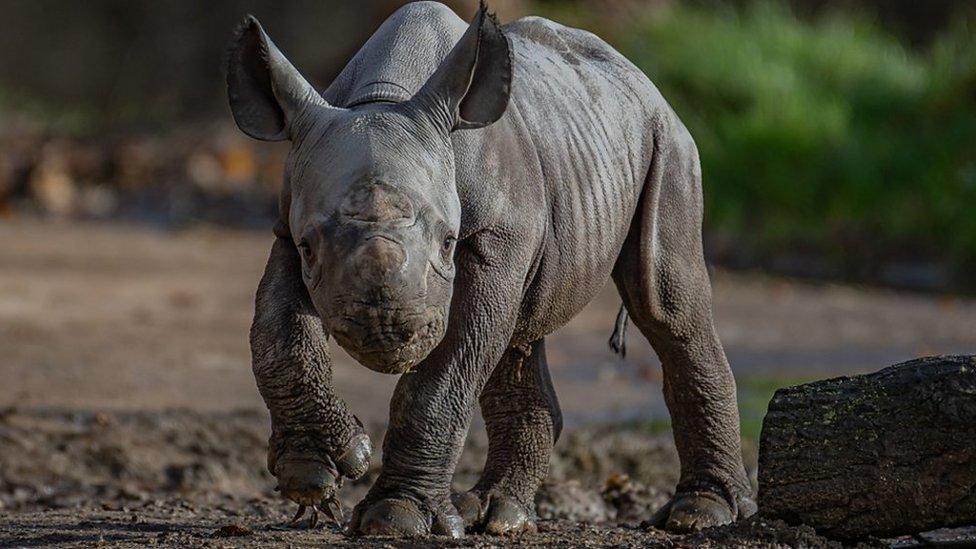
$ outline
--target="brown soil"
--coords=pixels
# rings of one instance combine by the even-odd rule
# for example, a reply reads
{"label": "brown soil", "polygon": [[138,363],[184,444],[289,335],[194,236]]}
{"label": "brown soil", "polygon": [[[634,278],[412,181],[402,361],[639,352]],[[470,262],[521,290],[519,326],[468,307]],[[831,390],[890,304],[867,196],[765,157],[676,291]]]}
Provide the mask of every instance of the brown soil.
{"label": "brown soil", "polygon": [[[88,546],[100,543],[123,546],[163,545],[264,546],[272,543],[300,544],[389,546],[394,540],[347,538],[336,525],[321,525],[314,531],[287,525],[294,506],[281,501],[271,490],[272,480],[263,467],[267,421],[257,412],[205,413],[185,411],[124,413],[85,413],[6,410],[0,420],[0,506],[0,546]],[[442,539],[423,541],[451,546],[522,545],[678,546],[683,543],[766,545],[778,543],[826,546],[827,542],[808,529],[758,521],[681,538],[638,526],[668,496],[677,460],[669,436],[629,430],[583,429],[569,436],[554,459],[552,478],[539,495],[540,533],[509,540],[472,536],[458,542]],[[487,447],[480,432],[471,441],[460,464],[457,479],[458,488],[469,485],[477,475]],[[378,472],[377,460],[367,476],[342,490],[342,500],[346,516]],[[397,546],[412,546],[418,542],[396,541]]]}

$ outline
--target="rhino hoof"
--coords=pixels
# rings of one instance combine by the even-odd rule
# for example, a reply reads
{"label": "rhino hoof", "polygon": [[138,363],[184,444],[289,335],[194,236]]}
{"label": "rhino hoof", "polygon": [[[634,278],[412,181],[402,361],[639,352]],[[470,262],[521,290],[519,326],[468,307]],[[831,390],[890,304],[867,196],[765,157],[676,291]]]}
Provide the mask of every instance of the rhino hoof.
{"label": "rhino hoof", "polygon": [[457,539],[464,536],[464,522],[451,505],[447,504],[430,514],[423,508],[410,499],[401,499],[387,498],[367,505],[364,501],[358,506],[346,532],[352,534],[404,537],[425,536],[429,534]]}
{"label": "rhino hoof", "polygon": [[729,505],[722,497],[708,492],[693,492],[684,494],[676,494],[669,506],[669,510],[661,510],[667,512],[667,518],[663,525],[665,530],[675,533],[684,533],[693,532],[709,527],[723,525],[733,522],[735,518]]}
{"label": "rhino hoof", "polygon": [[375,503],[361,513],[357,529],[360,534],[371,535],[405,537],[414,537],[426,535],[429,530],[428,522],[416,505],[409,501],[394,499],[386,499]]}
{"label": "rhino hoof", "polygon": [[372,449],[371,441],[367,435],[364,433],[355,436],[351,439],[347,448],[343,453],[336,461],[336,465],[339,472],[344,476],[354,480],[363,476],[369,468]]}
{"label": "rhino hoof", "polygon": [[465,524],[470,527],[481,523],[482,519],[482,508],[481,501],[477,494],[471,491],[455,494],[452,498],[453,502]]}
{"label": "rhino hoof", "polygon": [[536,525],[531,512],[513,498],[499,495],[487,497],[487,506],[482,503],[482,498],[474,492],[465,492],[454,496],[453,501],[465,523],[472,530],[479,531],[483,530],[486,534],[500,536],[536,532]]}
{"label": "rhino hoof", "polygon": [[450,512],[436,517],[431,530],[432,535],[447,536],[451,538],[458,539],[464,537],[465,529],[463,519],[454,512]]}
{"label": "rhino hoof", "polygon": [[280,460],[277,465],[278,487],[283,496],[302,505],[316,505],[323,499],[331,497],[337,489],[337,479],[333,471],[324,463],[320,459],[297,457]]}
{"label": "rhino hoof", "polygon": [[490,503],[485,523],[485,533],[492,535],[510,535],[536,532],[535,522],[528,511],[520,503],[510,498],[502,497],[493,499]]}

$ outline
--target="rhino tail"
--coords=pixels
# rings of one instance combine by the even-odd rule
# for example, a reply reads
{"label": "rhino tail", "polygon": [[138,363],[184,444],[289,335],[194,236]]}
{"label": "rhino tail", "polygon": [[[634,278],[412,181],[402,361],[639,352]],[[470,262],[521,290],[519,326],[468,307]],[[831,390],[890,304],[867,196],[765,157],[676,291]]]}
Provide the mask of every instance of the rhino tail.
{"label": "rhino tail", "polygon": [[608,342],[611,349],[615,354],[618,354],[621,358],[625,358],[626,354],[626,331],[629,318],[625,305],[621,305],[615,321],[613,332]]}

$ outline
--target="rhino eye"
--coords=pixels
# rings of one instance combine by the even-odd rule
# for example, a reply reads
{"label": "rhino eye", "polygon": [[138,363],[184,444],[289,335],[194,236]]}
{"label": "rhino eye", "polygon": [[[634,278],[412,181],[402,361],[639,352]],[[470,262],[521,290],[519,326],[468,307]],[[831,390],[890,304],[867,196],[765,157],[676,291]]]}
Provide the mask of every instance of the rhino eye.
{"label": "rhino eye", "polygon": [[302,259],[306,265],[311,265],[313,259],[310,245],[305,241],[301,241],[298,246],[298,249]]}
{"label": "rhino eye", "polygon": [[445,238],[442,244],[442,250],[444,253],[448,253],[452,251],[457,240],[454,236],[449,236]]}

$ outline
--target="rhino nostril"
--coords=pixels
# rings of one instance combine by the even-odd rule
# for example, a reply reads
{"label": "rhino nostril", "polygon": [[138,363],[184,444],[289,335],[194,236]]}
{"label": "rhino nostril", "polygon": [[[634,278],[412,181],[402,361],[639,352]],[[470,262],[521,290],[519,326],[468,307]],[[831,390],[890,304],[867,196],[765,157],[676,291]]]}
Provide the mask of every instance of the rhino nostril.
{"label": "rhino nostril", "polygon": [[400,244],[388,238],[381,236],[375,236],[368,239],[363,245],[359,253],[358,265],[362,275],[372,278],[380,278],[385,277],[400,270],[406,260],[406,252]]}

